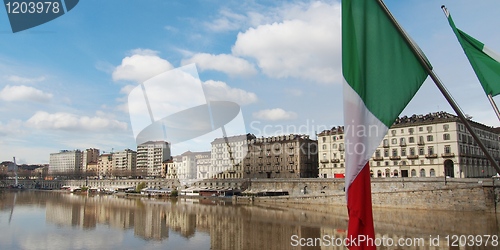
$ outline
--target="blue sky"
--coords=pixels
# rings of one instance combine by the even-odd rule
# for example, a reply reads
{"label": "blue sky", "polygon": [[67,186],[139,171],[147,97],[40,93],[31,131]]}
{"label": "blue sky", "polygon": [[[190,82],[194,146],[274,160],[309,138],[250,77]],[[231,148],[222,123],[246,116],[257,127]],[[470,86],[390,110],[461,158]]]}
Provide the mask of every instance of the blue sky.
{"label": "blue sky", "polygon": [[[0,120],[0,160],[10,160],[14,155],[20,163],[48,163],[50,152],[57,152],[62,149],[83,149],[93,147],[106,151],[136,148],[127,107],[127,93],[140,82],[162,72],[194,62],[204,87],[220,97],[240,104],[247,131],[261,136],[296,132],[313,134],[323,129],[342,124],[342,87],[340,45],[340,1],[214,1],[110,0],[104,1],[86,0],[80,2],[73,10],[52,21],[28,30],[12,34],[5,9],[0,7]],[[448,7],[458,27],[500,53],[500,27],[496,25],[500,7],[500,1],[432,0],[385,0],[386,4],[399,22],[419,45],[432,63],[436,72],[464,111],[477,121],[493,127],[500,125],[452,31],[440,8],[442,3]],[[401,115],[422,114],[444,110],[454,113],[429,78]],[[193,144],[191,150],[208,150],[210,146]],[[189,98],[189,93],[179,93],[179,98]]]}

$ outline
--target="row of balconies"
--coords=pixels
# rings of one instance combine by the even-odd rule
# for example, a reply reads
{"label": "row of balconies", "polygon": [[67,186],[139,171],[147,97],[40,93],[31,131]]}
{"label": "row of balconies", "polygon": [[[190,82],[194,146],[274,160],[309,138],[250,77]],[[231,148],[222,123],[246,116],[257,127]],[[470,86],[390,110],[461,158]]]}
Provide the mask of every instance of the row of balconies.
{"label": "row of balconies", "polygon": [[[441,156],[443,158],[450,158],[455,157],[455,154],[453,153],[442,153]],[[436,154],[427,154],[426,153],[425,158],[436,158],[439,156]],[[419,155],[406,155],[407,159],[418,159],[419,157]],[[390,156],[389,159],[392,160],[400,160],[401,158],[401,156]],[[373,157],[373,160],[376,161],[380,161],[384,160],[384,157],[380,157]]]}

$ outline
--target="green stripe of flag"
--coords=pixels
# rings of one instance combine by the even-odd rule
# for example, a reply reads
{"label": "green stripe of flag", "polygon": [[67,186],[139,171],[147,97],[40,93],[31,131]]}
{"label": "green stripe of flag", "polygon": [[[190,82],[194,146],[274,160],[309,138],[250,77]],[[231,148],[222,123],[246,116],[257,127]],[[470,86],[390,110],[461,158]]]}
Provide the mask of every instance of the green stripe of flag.
{"label": "green stripe of flag", "polygon": [[346,81],[359,95],[370,112],[389,128],[394,121],[415,94],[427,76],[426,70],[422,66],[409,45],[402,37],[396,27],[390,20],[377,1],[356,0],[342,1],[342,42],[343,75]]}
{"label": "green stripe of flag", "polygon": [[484,44],[456,27],[452,19],[451,15],[447,13],[449,23],[453,30],[456,36],[472,66],[486,94],[490,94],[493,96],[500,94],[500,63],[485,52],[485,48]]}

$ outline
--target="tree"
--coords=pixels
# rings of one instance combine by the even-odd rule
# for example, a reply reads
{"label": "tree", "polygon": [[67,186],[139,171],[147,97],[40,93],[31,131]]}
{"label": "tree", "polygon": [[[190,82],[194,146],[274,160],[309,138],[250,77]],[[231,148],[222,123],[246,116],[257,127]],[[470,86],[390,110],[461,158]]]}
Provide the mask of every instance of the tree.
{"label": "tree", "polygon": [[137,193],[141,192],[141,190],[145,188],[147,184],[144,182],[139,183],[136,187],[136,192],[139,192]]}

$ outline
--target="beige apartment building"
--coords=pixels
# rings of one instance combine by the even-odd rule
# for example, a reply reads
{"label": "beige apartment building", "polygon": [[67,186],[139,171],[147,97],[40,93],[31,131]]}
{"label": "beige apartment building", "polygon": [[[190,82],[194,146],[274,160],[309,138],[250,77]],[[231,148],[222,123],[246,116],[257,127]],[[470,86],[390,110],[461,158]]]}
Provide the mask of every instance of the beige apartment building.
{"label": "beige apartment building", "polygon": [[104,153],[106,154],[101,154],[98,159],[98,163],[97,172],[99,178],[107,178],[111,177],[114,171],[113,153]]}
{"label": "beige apartment building", "polygon": [[137,156],[136,175],[141,176],[156,177],[160,177],[162,172],[162,165],[164,161],[168,160],[171,156],[170,149],[170,145],[165,141],[148,141],[137,146]]}
{"label": "beige apartment building", "polygon": [[253,178],[316,178],[318,175],[317,141],[311,139],[306,135],[287,135],[257,138],[251,134],[215,139],[212,143],[211,159],[212,163],[210,171],[211,178],[226,179]]}
{"label": "beige apartment building", "polygon": [[201,176],[208,176],[208,172],[210,165],[210,152],[195,152],[187,151],[182,154],[178,156],[174,156],[171,160],[164,161],[164,168],[166,173],[165,177],[168,179],[193,180],[206,178]]}
{"label": "beige apartment building", "polygon": [[97,163],[100,155],[100,150],[95,148],[90,148],[83,151],[82,152],[82,170],[86,172],[88,171],[88,164],[93,163]]}
{"label": "beige apartment building", "polygon": [[113,154],[114,170],[114,175],[126,177],[127,176],[131,176],[135,175],[137,159],[137,152],[133,150],[129,149],[124,149],[126,150],[116,152]]}
{"label": "beige apartment building", "polygon": [[82,169],[82,151],[78,150],[62,150],[58,153],[50,153],[48,173],[49,175],[60,174],[80,174]]}
{"label": "beige apartment building", "polygon": [[[370,160],[371,174],[373,178],[400,177],[433,177],[446,176],[454,178],[483,177],[494,176],[496,172],[489,162],[486,157],[458,117],[444,111],[425,115],[414,115],[410,117],[405,116],[397,119],[393,124]],[[326,178],[343,177],[345,170],[344,153],[344,127],[336,127],[329,130],[325,130],[318,134],[319,158],[319,178]],[[472,127],[495,159],[500,162],[500,145],[498,132],[493,128],[470,120]]]}

